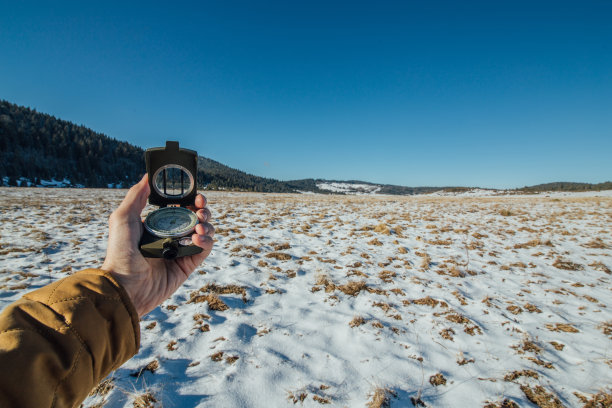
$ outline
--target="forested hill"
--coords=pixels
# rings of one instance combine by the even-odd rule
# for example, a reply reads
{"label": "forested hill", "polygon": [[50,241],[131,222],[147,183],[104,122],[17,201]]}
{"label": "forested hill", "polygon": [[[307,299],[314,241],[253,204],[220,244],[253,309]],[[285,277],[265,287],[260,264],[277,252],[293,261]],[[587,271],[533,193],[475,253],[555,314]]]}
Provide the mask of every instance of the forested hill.
{"label": "forested hill", "polygon": [[[81,185],[87,187],[106,187],[111,184],[126,187],[136,182],[145,172],[143,149],[125,142],[119,141],[85,127],[45,114],[1,100],[0,105],[0,179],[5,178],[6,184],[16,185],[18,179],[25,178],[37,185],[43,180],[69,180],[72,185]],[[276,192],[292,192],[296,190],[290,183],[251,175],[228,167],[216,161],[200,156],[198,180],[200,188],[221,189],[233,189],[247,191]]]}
{"label": "forested hill", "polygon": [[[56,184],[91,187],[104,187],[111,186],[127,187],[137,182],[145,171],[144,152],[142,148],[114,139],[85,127],[24,107],[0,99],[0,185],[44,185],[53,180],[66,182]],[[469,189],[461,187],[410,187],[369,183],[361,181],[334,181],[315,179],[283,181],[255,176],[229,167],[211,159],[200,156],[198,160],[198,189],[218,189],[263,192],[306,192],[348,194],[384,194],[407,195],[427,193],[439,190],[456,191]],[[516,190],[526,192],[557,191],[583,191],[612,189],[612,181],[598,184],[559,182],[521,188]]]}

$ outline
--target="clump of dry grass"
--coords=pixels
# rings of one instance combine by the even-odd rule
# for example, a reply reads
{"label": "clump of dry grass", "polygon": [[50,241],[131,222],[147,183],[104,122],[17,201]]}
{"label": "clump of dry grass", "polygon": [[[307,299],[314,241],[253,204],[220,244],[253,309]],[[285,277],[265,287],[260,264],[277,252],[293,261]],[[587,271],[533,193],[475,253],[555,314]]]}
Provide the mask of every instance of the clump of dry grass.
{"label": "clump of dry grass", "polygon": [[511,313],[517,315],[523,312],[522,308],[516,305],[511,305],[509,306],[505,309],[511,312]]}
{"label": "clump of dry grass", "polygon": [[350,296],[356,296],[363,290],[368,290],[368,287],[365,281],[350,281],[346,284],[337,286],[337,289]]}
{"label": "clump of dry grass", "polygon": [[542,311],[536,306],[532,304],[528,303],[527,302],[524,306],[526,310],[527,310],[532,313],[542,313]]}
{"label": "clump of dry grass", "polygon": [[564,270],[577,271],[582,270],[585,268],[581,265],[576,263],[574,263],[568,260],[565,260],[559,257],[554,261],[552,265],[557,268],[560,269]]}
{"label": "clump of dry grass", "polygon": [[393,278],[397,276],[397,275],[395,272],[386,270],[380,271],[378,275],[380,279],[387,283],[391,283],[393,282]]}
{"label": "clump of dry grass", "polygon": [[445,385],[447,381],[445,377],[444,377],[442,373],[437,373],[437,374],[430,376],[429,381],[433,386]]}
{"label": "clump of dry grass", "polygon": [[550,392],[549,392],[543,387],[539,385],[535,385],[533,389],[527,385],[520,385],[520,388],[525,395],[527,399],[541,408],[563,408],[563,405],[557,396]]}
{"label": "clump of dry grass", "polygon": [[590,264],[589,265],[589,266],[596,270],[598,270],[604,272],[608,274],[612,274],[612,272],[606,265],[601,262],[594,262]]}
{"label": "clump of dry grass", "polygon": [[215,362],[219,362],[223,360],[224,351],[220,351],[215,353],[210,356],[211,360]]}
{"label": "clump of dry grass", "polygon": [[606,321],[608,322],[603,322],[598,325],[597,328],[598,328],[607,336],[611,336],[612,339],[612,321]]}
{"label": "clump of dry grass", "polygon": [[96,395],[104,396],[108,394],[114,387],[114,382],[113,378],[108,378],[96,386],[89,394],[89,396],[98,396]]}
{"label": "clump of dry grass", "polygon": [[200,303],[207,302],[210,310],[220,311],[224,311],[230,308],[222,301],[217,295],[213,294],[200,295],[196,292],[192,292],[190,296],[191,296],[190,300],[186,303]]}
{"label": "clump of dry grass", "polygon": [[280,252],[273,252],[266,254],[266,258],[272,258],[278,260],[284,261],[292,259],[292,256],[286,253]]}
{"label": "clump of dry grass", "polygon": [[612,407],[612,388],[607,390],[601,390],[596,394],[592,394],[590,398],[575,391],[574,394],[583,404],[583,408],[601,408]]}
{"label": "clump of dry grass", "polygon": [[565,345],[561,343],[559,343],[555,341],[551,341],[550,343],[556,350],[561,351],[564,349]]}
{"label": "clump of dry grass", "polygon": [[371,399],[367,404],[367,408],[387,408],[390,406],[390,402],[391,398],[397,396],[391,389],[385,388],[377,387],[372,394]]}
{"label": "clump of dry grass", "polygon": [[525,243],[517,244],[516,243],[513,247],[514,249],[529,248],[542,245],[552,247],[553,245],[551,241],[549,240],[543,241],[538,238],[538,239],[531,240]]}
{"label": "clump of dry grass", "polygon": [[154,408],[154,404],[158,401],[157,400],[150,391],[146,393],[141,395],[136,398],[133,403],[133,407],[136,408]]}
{"label": "clump of dry grass", "polygon": [[527,377],[536,379],[540,379],[538,373],[532,370],[526,369],[527,370],[522,370],[520,371],[516,370],[509,373],[504,376],[504,381],[510,382],[515,380],[520,377]]}
{"label": "clump of dry grass", "polygon": [[452,341],[454,341],[453,336],[454,333],[455,335],[455,331],[451,328],[447,328],[440,331],[439,334],[440,334],[442,338]]}
{"label": "clump of dry grass", "polygon": [[219,285],[213,282],[214,283],[209,283],[200,289],[200,292],[206,293],[223,294],[237,294],[241,295],[244,303],[248,302],[247,301],[246,294],[246,288],[244,287],[233,284],[225,285]]}
{"label": "clump of dry grass", "polygon": [[370,245],[378,246],[382,246],[384,244],[381,242],[376,238],[375,238],[368,242],[366,242]]}
{"label": "clump of dry grass", "polygon": [[611,247],[605,243],[601,238],[597,237],[587,243],[581,245],[583,246],[583,247],[595,249],[607,249]]}
{"label": "clump of dry grass", "polygon": [[366,323],[366,321],[363,317],[359,316],[355,316],[349,323],[349,326],[352,328],[357,327]]}
{"label": "clump of dry grass", "polygon": [[391,234],[391,230],[388,225],[384,223],[380,223],[374,228],[374,232],[386,235],[390,235]]}
{"label": "clump of dry grass", "polygon": [[484,407],[482,408],[520,408],[518,404],[511,400],[507,398],[500,402],[494,402],[486,401]]}
{"label": "clump of dry grass", "polygon": [[549,330],[555,332],[557,332],[578,333],[580,331],[574,327],[570,324],[564,323],[557,323],[555,324],[546,324],[545,327]]}
{"label": "clump of dry grass", "polygon": [[270,245],[272,245],[275,251],[280,251],[290,249],[291,247],[290,243],[283,243],[277,244],[279,243],[274,243]]}
{"label": "clump of dry grass", "polygon": [[313,400],[321,404],[330,404],[331,402],[332,401],[328,398],[322,397],[318,395],[313,395]]}
{"label": "clump of dry grass", "polygon": [[159,364],[158,360],[155,359],[146,365],[135,372],[130,374],[130,376],[139,378],[144,372],[148,371],[153,374],[159,368]]}
{"label": "clump of dry grass", "polygon": [[462,315],[458,313],[452,313],[445,316],[445,319],[455,323],[462,324],[469,324],[471,321],[469,319]]}

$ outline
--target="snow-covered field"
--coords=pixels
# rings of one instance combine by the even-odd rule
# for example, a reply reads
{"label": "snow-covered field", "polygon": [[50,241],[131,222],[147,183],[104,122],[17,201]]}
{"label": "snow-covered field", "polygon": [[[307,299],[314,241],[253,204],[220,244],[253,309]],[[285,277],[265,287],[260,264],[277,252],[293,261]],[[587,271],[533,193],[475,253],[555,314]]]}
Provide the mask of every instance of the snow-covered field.
{"label": "snow-covered field", "polygon": [[[612,401],[612,198],[563,196],[459,197],[390,197],[208,193],[218,239],[212,255],[173,297],[141,320],[142,342],[140,352],[114,374],[85,401],[85,407],[273,407],[298,406],[379,407],[387,398],[391,407],[497,407],[515,401],[519,406],[580,407],[595,399]],[[121,200],[126,190],[0,188],[0,304],[2,308],[26,292],[85,267],[100,266],[105,254],[107,217]]]}

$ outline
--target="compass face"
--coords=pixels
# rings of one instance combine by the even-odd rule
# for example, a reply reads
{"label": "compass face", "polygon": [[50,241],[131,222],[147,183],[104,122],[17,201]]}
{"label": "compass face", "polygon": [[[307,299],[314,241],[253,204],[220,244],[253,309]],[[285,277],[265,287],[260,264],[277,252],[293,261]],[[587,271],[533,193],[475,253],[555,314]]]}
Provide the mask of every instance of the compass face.
{"label": "compass face", "polygon": [[168,238],[179,237],[187,235],[193,232],[198,221],[196,214],[188,209],[181,207],[165,207],[151,212],[145,219],[144,224],[145,228],[152,234],[159,237]]}

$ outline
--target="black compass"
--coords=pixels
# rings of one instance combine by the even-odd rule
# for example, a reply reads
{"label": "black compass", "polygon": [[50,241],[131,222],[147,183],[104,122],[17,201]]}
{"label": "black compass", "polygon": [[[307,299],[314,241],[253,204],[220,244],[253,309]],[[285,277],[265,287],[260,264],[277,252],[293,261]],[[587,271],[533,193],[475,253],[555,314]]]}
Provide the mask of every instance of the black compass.
{"label": "black compass", "polygon": [[202,249],[192,243],[191,237],[198,222],[197,215],[186,206],[194,206],[197,192],[197,153],[192,150],[180,148],[178,142],[167,141],[165,147],[147,149],[145,153],[145,159],[150,189],[149,204],[160,206],[160,208],[148,214],[144,221],[145,228],[140,243],[140,250],[144,257],[149,257],[171,259],[200,253]]}

